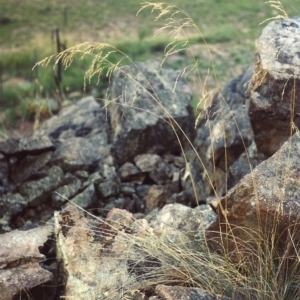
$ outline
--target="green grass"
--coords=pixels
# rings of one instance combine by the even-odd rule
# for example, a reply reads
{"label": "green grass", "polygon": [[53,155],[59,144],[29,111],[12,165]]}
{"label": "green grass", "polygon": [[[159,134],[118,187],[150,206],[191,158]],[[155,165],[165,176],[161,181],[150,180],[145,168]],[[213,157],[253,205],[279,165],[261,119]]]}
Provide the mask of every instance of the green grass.
{"label": "green grass", "polygon": [[[0,27],[0,63],[2,67],[3,92],[0,96],[0,104],[2,108],[9,107],[10,103],[23,101],[23,90],[11,92],[5,84],[12,78],[20,78],[38,85],[39,96],[46,97],[52,94],[57,94],[57,87],[54,81],[55,70],[50,68],[31,70],[34,63],[56,52],[55,41],[53,37],[53,29],[59,28],[61,40],[67,47],[83,42],[109,42],[127,54],[134,61],[144,61],[150,58],[162,59],[164,49],[172,38],[167,33],[154,37],[154,32],[162,26],[163,19],[153,22],[155,15],[148,9],[136,14],[140,7],[141,0],[128,0],[122,4],[122,14],[120,14],[120,2],[108,0],[102,1],[95,0],[83,1],[85,0],[59,2],[55,1],[28,0],[15,2],[0,0],[0,22],[4,21]],[[194,21],[200,32],[191,32],[191,44],[195,45],[194,54],[197,60],[201,76],[207,76],[207,69],[211,69],[214,63],[214,74],[210,73],[210,77],[207,81],[209,88],[214,88],[216,84],[221,85],[236,75],[253,62],[254,45],[264,25],[259,25],[263,20],[279,14],[263,1],[213,0],[208,1],[200,0],[191,1],[169,0],[165,2],[177,6],[188,14]],[[61,87],[65,95],[74,91],[82,92],[84,85],[82,77],[90,62],[88,59],[84,61],[75,62],[70,69],[64,72]],[[174,68],[180,68],[195,62],[193,58],[186,53],[182,53],[174,59],[166,62],[170,66]],[[282,4],[290,16],[299,15],[300,0],[283,0]],[[100,91],[108,85],[103,79],[103,85],[97,88],[95,80],[88,86],[87,93],[93,90]],[[25,95],[25,98],[35,98],[36,88],[33,93]],[[209,54],[208,58],[206,42],[210,45]]]}

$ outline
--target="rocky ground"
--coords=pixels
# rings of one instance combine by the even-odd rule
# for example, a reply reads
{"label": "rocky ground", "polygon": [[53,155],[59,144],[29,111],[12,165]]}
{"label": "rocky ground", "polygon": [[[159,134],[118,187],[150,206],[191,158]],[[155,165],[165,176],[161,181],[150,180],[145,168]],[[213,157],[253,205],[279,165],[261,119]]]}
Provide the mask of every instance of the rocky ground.
{"label": "rocky ground", "polygon": [[[144,258],[142,250],[123,239],[124,235],[138,238],[147,232],[153,232],[154,236],[181,238],[181,234],[207,237],[216,252],[220,237],[227,229],[219,225],[228,222],[233,226],[244,226],[256,231],[258,207],[264,220],[273,221],[264,215],[280,215],[280,232],[296,223],[299,213],[299,138],[297,134],[291,135],[299,125],[298,87],[299,71],[297,33],[300,27],[299,18],[270,23],[265,29],[258,44],[255,67],[249,67],[243,74],[228,82],[214,98],[206,116],[196,125],[191,105],[192,93],[186,81],[177,72],[167,68],[160,69],[154,61],[122,68],[116,72],[110,87],[110,103],[101,103],[90,96],[64,108],[56,115],[44,122],[32,136],[0,141],[0,240],[1,248],[0,299],[14,299],[23,292],[24,297],[36,299],[58,299],[62,295],[76,299],[144,299],[192,299],[228,299],[203,290],[173,286],[157,285],[155,289],[140,289],[141,274],[148,274],[145,265],[132,266],[131,261]],[[123,291],[125,285],[135,291],[131,298],[128,291]],[[151,266],[163,263],[154,257]],[[91,218],[87,212],[92,212],[96,219]],[[126,297],[120,296],[120,288]],[[282,208],[278,213],[278,202]]]}

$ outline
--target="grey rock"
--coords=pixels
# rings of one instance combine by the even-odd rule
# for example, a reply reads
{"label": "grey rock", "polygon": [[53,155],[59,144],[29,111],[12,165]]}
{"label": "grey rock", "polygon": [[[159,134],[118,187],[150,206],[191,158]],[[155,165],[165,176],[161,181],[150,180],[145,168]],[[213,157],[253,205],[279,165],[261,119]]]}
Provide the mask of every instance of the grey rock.
{"label": "grey rock", "polygon": [[62,141],[57,150],[53,155],[52,159],[52,163],[61,167],[65,172],[69,172],[74,173],[79,170],[85,170],[90,171],[95,169],[101,157],[98,156],[98,153],[90,142],[83,138],[77,137],[73,137],[75,138],[70,138],[66,140]]}
{"label": "grey rock", "polygon": [[208,115],[209,119],[213,119],[217,117],[221,113],[225,110],[227,115],[229,110],[237,109],[241,106],[245,105],[247,107],[249,106],[250,96],[250,85],[251,81],[254,71],[254,66],[249,66],[242,74],[231,80],[222,87],[219,93],[216,93],[208,110]]}
{"label": "grey rock", "polygon": [[[82,186],[82,184],[80,180],[75,176],[69,173],[66,173],[61,183],[61,186],[54,191],[56,192],[52,192],[52,206],[59,208],[62,204],[66,202],[66,199],[64,199],[65,198],[70,199],[79,192]],[[64,196],[64,198],[61,197],[60,195]]]}
{"label": "grey rock", "polygon": [[292,130],[291,119],[299,129],[300,123],[300,97],[298,92],[300,84],[300,66],[299,51],[300,17],[272,22],[265,27],[257,43],[255,72],[252,80],[251,89],[251,99],[249,107],[249,115],[254,133],[255,141],[257,145],[257,149],[269,157],[276,152],[289,137]]}
{"label": "grey rock", "polygon": [[44,202],[50,198],[51,198],[51,192],[60,185],[63,179],[63,171],[57,166],[52,166],[48,171],[48,176],[35,181],[29,181],[22,184],[19,189],[19,193],[26,198],[29,206],[32,207],[39,205],[40,202]]}
{"label": "grey rock", "polygon": [[91,208],[96,206],[96,202],[97,198],[94,185],[92,184],[91,184],[82,192],[71,199],[72,203],[74,203],[84,209],[86,209]]}
{"label": "grey rock", "polygon": [[215,165],[221,168],[225,171],[246,149],[251,143],[253,139],[253,135],[248,115],[247,107],[243,106],[232,110],[225,115],[221,113],[212,125],[210,137],[206,139],[211,141],[207,151],[207,156],[210,161],[214,162]]}
{"label": "grey rock", "polygon": [[80,180],[84,181],[88,179],[89,175],[89,173],[87,171],[79,170],[75,172],[75,176],[77,176]]}
{"label": "grey rock", "polygon": [[127,162],[121,166],[118,171],[118,175],[123,182],[133,182],[138,184],[142,184],[146,176],[133,164],[133,163]]}
{"label": "grey rock", "polygon": [[123,184],[122,183],[120,192],[124,194],[124,195],[128,195],[129,196],[135,193],[136,193],[136,191],[134,185]]}
{"label": "grey rock", "polygon": [[187,194],[183,191],[179,193],[174,193],[171,197],[166,200],[166,204],[174,204],[176,203],[191,206],[189,205],[193,204],[188,202]]}
{"label": "grey rock", "polygon": [[28,153],[35,154],[40,153],[44,151],[54,150],[54,147],[49,137],[45,136],[41,136],[39,137],[25,137],[18,139],[8,139],[4,141],[0,142],[0,153],[2,153],[9,156],[18,155],[22,153],[25,154],[30,154]]}
{"label": "grey rock", "polygon": [[11,219],[24,210],[27,206],[27,201],[24,197],[17,193],[11,194],[13,193],[9,193],[0,197],[0,232],[7,232],[11,230],[10,223]]}
{"label": "grey rock", "polygon": [[43,154],[33,156],[31,155],[26,156],[24,159],[13,165],[11,169],[11,178],[16,184],[20,184],[25,181],[31,176],[34,175],[38,175],[39,171],[49,162],[52,156],[53,151],[48,151],[50,152],[41,153]]}
{"label": "grey rock", "polygon": [[169,185],[152,185],[148,191],[148,192],[144,199],[145,199],[146,211],[147,213],[158,207],[159,208],[163,207],[166,203],[167,199],[172,195],[172,191]]}
{"label": "grey rock", "polygon": [[151,186],[149,185],[138,185],[136,188],[137,194],[140,198],[144,199],[148,193],[149,190]]}
{"label": "grey rock", "polygon": [[186,162],[185,161],[183,157],[181,157],[175,156],[174,159],[174,166],[180,169],[183,168],[184,168]]}
{"label": "grey rock", "polygon": [[113,179],[109,179],[103,182],[97,182],[95,183],[95,187],[97,192],[100,196],[102,200],[109,197],[113,196],[117,196],[119,194],[120,188],[119,182]]}
{"label": "grey rock", "polygon": [[8,189],[9,184],[8,183],[8,178],[9,172],[8,163],[4,158],[0,159],[0,197],[6,193]]}
{"label": "grey rock", "polygon": [[253,141],[251,145],[247,148],[247,152],[242,153],[238,159],[229,167],[229,176],[228,187],[229,189],[235,186],[244,176],[248,174],[258,165],[263,161],[267,159],[263,154],[258,152],[255,142]]}
{"label": "grey rock", "polygon": [[179,286],[170,286],[159,284],[156,288],[155,290],[157,294],[167,300],[176,300],[180,299],[189,300],[228,300],[233,299],[224,296],[218,295],[200,288],[183,287]]}
{"label": "grey rock", "polygon": [[149,173],[149,177],[157,184],[162,185],[160,184],[165,184],[170,182],[173,175],[172,172],[172,168],[166,163],[163,160],[159,155],[155,154],[142,154],[142,155],[135,156],[134,161],[136,165],[141,171],[145,173]]}
{"label": "grey rock", "polygon": [[[127,67],[123,67],[116,72],[112,84],[110,88],[112,101],[108,108],[110,114],[112,130],[112,139],[114,146],[114,153],[117,163],[122,164],[133,159],[136,155],[144,153],[179,152],[180,149],[178,141],[172,127],[168,124],[169,120],[169,116],[175,119],[190,139],[193,133],[194,117],[192,110],[191,103],[192,94],[184,78],[180,76],[179,72],[165,68],[160,68],[159,64],[155,62],[149,62],[147,63],[140,63]],[[174,125],[176,131],[180,139],[184,141],[181,131]],[[162,106],[168,110],[168,116]]]}
{"label": "grey rock", "polygon": [[93,97],[86,97],[76,103],[61,110],[59,114],[49,119],[41,125],[40,129],[35,134],[36,136],[47,135],[54,139],[64,140],[73,137],[86,137],[88,138],[96,134],[103,139],[97,143],[100,145],[104,145],[108,144],[109,123],[107,120],[106,111],[100,107]]}

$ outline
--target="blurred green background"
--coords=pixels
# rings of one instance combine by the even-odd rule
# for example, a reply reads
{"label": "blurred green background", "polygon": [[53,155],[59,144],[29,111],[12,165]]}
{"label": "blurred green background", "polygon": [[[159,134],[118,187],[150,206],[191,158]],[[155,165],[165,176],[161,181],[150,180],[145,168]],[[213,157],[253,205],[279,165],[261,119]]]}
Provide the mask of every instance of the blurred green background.
{"label": "blurred green background", "polygon": [[[158,21],[154,21],[156,14],[147,9],[136,15],[141,6],[140,0],[117,1],[113,0],[69,0],[65,1],[53,0],[49,1],[37,0],[0,0],[0,139],[17,133],[25,134],[27,128],[31,128],[38,111],[39,118],[43,115],[47,116],[50,110],[56,110],[56,103],[64,99],[77,100],[85,94],[91,94],[101,98],[108,83],[104,78],[99,86],[93,81],[83,90],[84,85],[83,78],[91,59],[77,60],[66,70],[62,72],[60,85],[56,85],[57,69],[52,66],[32,69],[36,62],[47,56],[57,52],[56,29],[59,33],[61,50],[82,42],[109,42],[129,55],[134,61],[143,61],[151,58],[162,59],[165,46],[172,40],[172,36],[163,31],[159,36],[154,36],[155,31],[163,26],[165,17]],[[184,51],[169,58],[166,63],[177,70],[195,62],[199,68],[199,74],[191,74],[189,79],[195,95],[195,106],[203,91],[205,82],[205,92],[218,87],[241,72],[253,62],[255,43],[266,23],[258,25],[265,20],[281,13],[265,1],[215,0],[168,0],[167,2],[183,10],[197,24],[198,30],[189,30],[190,51]],[[290,17],[300,15],[300,0],[282,0],[282,5]]]}

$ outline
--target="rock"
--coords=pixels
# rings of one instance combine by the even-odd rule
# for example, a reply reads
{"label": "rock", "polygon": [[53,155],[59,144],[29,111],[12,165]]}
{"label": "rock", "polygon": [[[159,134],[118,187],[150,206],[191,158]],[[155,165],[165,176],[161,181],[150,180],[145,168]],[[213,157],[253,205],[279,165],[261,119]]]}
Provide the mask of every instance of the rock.
{"label": "rock", "polygon": [[36,156],[29,155],[27,156],[22,160],[13,165],[11,172],[11,179],[18,185],[25,181],[33,175],[38,175],[39,171],[49,162],[52,156],[53,151],[49,151]]}
{"label": "rock", "polygon": [[[58,208],[67,201],[65,198],[70,199],[79,192],[82,186],[80,179],[79,179],[75,176],[69,173],[67,173],[62,180],[60,187],[55,190],[55,192],[52,192],[52,206]],[[60,195],[64,196],[64,198],[63,199]]]}
{"label": "rock", "polygon": [[142,155],[135,156],[134,161],[136,165],[141,171],[145,173],[149,173],[149,177],[157,184],[160,185],[165,184],[170,182],[173,174],[172,173],[172,168],[166,163],[165,163],[161,157],[155,154],[142,154]]}
{"label": "rock", "polygon": [[71,198],[71,202],[74,203],[84,209],[93,208],[97,207],[96,206],[96,202],[97,198],[95,191],[95,188],[93,184],[91,184],[82,192],[74,197],[75,198]]}
{"label": "rock", "polygon": [[291,120],[299,129],[300,121],[300,98],[299,94],[300,66],[299,49],[300,17],[272,22],[265,27],[257,44],[255,70],[251,85],[251,97],[249,109],[249,114],[258,150],[268,156],[268,157],[275,153],[288,138],[293,130]]}
{"label": "rock", "polygon": [[229,167],[229,176],[228,187],[229,189],[235,186],[243,177],[251,172],[258,164],[267,159],[263,154],[258,152],[254,141],[252,141],[251,145],[247,148],[247,152],[242,153],[238,159]]}
{"label": "rock", "polygon": [[97,166],[100,159],[99,154],[90,142],[86,139],[78,137],[70,138],[64,141],[62,141],[57,150],[53,155],[52,164],[58,165],[62,169],[66,172],[74,173],[79,170],[86,170],[90,171],[94,170]]}
{"label": "rock", "polygon": [[[27,291],[27,295],[30,294],[30,290],[48,282],[53,280],[53,275],[48,271],[41,268],[39,262],[45,259],[44,255],[40,253],[39,249],[43,248],[44,245],[53,232],[53,226],[47,225],[26,231],[21,231],[15,230],[6,234],[0,235],[0,242],[1,246],[0,251],[0,264],[1,268],[0,277],[1,286],[0,293],[0,299],[10,300],[21,298],[22,291]],[[51,293],[51,288],[46,291]],[[51,297],[54,297],[53,292]]]}
{"label": "rock", "polygon": [[128,195],[129,196],[135,193],[136,193],[136,191],[134,185],[132,184],[124,183],[126,184],[122,184],[121,187],[120,192],[124,194],[124,195]]}
{"label": "rock", "polygon": [[227,193],[231,183],[229,175],[229,167],[245,152],[252,142],[253,138],[253,134],[248,115],[249,94],[248,88],[253,72],[253,67],[249,67],[245,72],[222,87],[221,92],[216,94],[207,112],[207,119],[202,119],[197,125],[194,143],[196,154],[194,149],[186,149],[186,156],[188,161],[181,178],[182,185],[192,203],[195,204],[206,202],[207,198],[211,196],[220,197]]}
{"label": "rock", "polygon": [[[177,252],[173,259],[171,255],[175,245],[182,245],[186,252],[188,244],[184,242],[188,234],[203,232],[203,227],[206,222],[205,209],[193,209],[180,205],[168,205],[150,220],[150,225],[146,219],[135,220],[131,214],[125,210],[115,209],[111,210],[104,222],[102,219],[94,220],[85,218],[82,212],[73,206],[66,207],[63,211],[55,213],[55,230],[57,237],[58,256],[66,279],[65,297],[77,299],[118,299],[121,290],[123,299],[132,299],[133,295],[140,295],[144,300],[146,291],[153,291],[156,281],[163,282],[165,270],[173,270],[172,277],[181,266],[177,265],[182,261],[176,255],[180,253],[186,258],[186,254],[181,251]],[[182,236],[176,243],[172,242],[173,236],[177,236],[176,232]],[[172,250],[170,254],[164,252],[169,246]]]}
{"label": "rock", "polygon": [[166,204],[167,199],[173,194],[173,191],[171,190],[169,185],[152,185],[149,189],[144,199],[145,199],[146,211],[149,212],[158,207],[159,208],[164,207],[162,206]]}
{"label": "rock", "polygon": [[[112,134],[112,138],[114,146],[114,155],[118,164],[123,164],[131,161],[135,156],[145,153],[180,152],[179,144],[174,132],[174,128],[182,142],[185,141],[181,132],[175,124],[173,129],[170,125],[170,117],[174,119],[190,139],[193,133],[194,119],[191,104],[192,94],[184,78],[180,76],[179,72],[162,67],[161,69],[159,63],[152,62],[140,63],[127,67],[123,67],[114,74],[114,78],[110,88],[112,101],[108,107],[111,120]],[[167,113],[162,107],[167,108]]]}
{"label": "rock", "polygon": [[29,181],[22,184],[19,189],[19,193],[26,198],[27,202],[30,207],[33,207],[40,204],[40,202],[46,202],[51,196],[51,192],[60,185],[63,179],[63,173],[61,169],[57,166],[52,166],[48,171],[48,176],[40,179],[36,180]]}
{"label": "rock", "polygon": [[118,175],[123,182],[133,182],[138,184],[142,184],[146,176],[144,175],[133,163],[127,162],[121,166],[118,171]]}
{"label": "rock", "polygon": [[[253,250],[255,252],[261,239],[266,240],[272,233],[278,237],[277,245],[282,245],[282,249],[287,249],[283,246],[290,240],[290,236],[287,236],[288,232],[292,236],[294,245],[298,245],[300,238],[297,224],[300,212],[300,188],[299,175],[300,138],[294,135],[271,157],[258,165],[251,174],[246,175],[226,196],[222,198],[217,207],[218,213],[218,220],[208,228],[207,237],[213,247],[220,250],[218,244],[221,238],[228,240],[228,251],[232,253],[237,253],[236,244],[232,239],[239,239],[239,249],[242,253],[244,248],[249,254]],[[232,231],[228,234],[229,227]],[[222,245],[227,242],[223,241]]]}
{"label": "rock", "polygon": [[96,189],[102,200],[103,200],[106,198],[113,196],[117,196],[120,190],[120,187],[118,182],[113,179],[109,179],[103,182],[95,183],[95,185]]}
{"label": "rock", "polygon": [[19,139],[8,139],[2,142],[0,142],[0,153],[2,153],[7,156],[33,154],[31,155],[38,154],[39,154],[46,151],[53,150],[54,150],[54,147],[50,139],[46,136],[42,136],[40,137],[26,137]]}
{"label": "rock", "polygon": [[212,126],[211,133],[209,138],[211,142],[207,150],[207,156],[209,160],[213,162],[215,166],[217,166],[226,171],[241,154],[246,151],[246,149],[251,143],[253,139],[253,136],[246,106],[241,106],[238,108],[233,110],[224,116],[220,111],[218,119],[217,117]]}
{"label": "rock", "polygon": [[13,193],[9,193],[7,194],[6,194],[0,198],[0,232],[7,232],[11,230],[11,219],[24,210],[27,206],[27,199],[26,199],[19,194],[17,193],[11,194]]}
{"label": "rock", "polygon": [[[109,296],[112,299],[118,299],[120,291],[124,287],[128,287],[135,283],[135,278],[128,273],[126,264],[127,258],[131,258],[130,249],[130,243],[120,244],[117,237],[118,233],[118,226],[121,229],[132,222],[132,215],[122,210],[122,214],[118,214],[116,208],[107,218],[106,222],[95,221],[86,219],[74,206],[68,206],[65,210],[55,213],[55,230],[57,238],[58,258],[61,261],[66,280],[65,287],[65,297],[77,299],[104,299]],[[126,253],[125,257],[123,253]]]}
{"label": "rock", "polygon": [[[187,197],[192,205],[197,205],[206,202],[207,197],[212,193],[214,183],[212,182],[210,177],[207,176],[207,174],[213,174],[213,171],[211,171],[212,166],[209,164],[209,170],[207,166],[205,168],[201,163],[201,161],[198,161],[196,157],[192,161],[187,163],[184,171],[181,175],[181,183],[182,187],[185,192]],[[207,160],[207,165],[210,163]]]}
{"label": "rock", "polygon": [[72,137],[84,137],[88,138],[95,135],[102,138],[101,141],[98,141],[98,145],[108,145],[109,123],[107,117],[106,111],[100,107],[93,97],[86,97],[76,103],[61,110],[58,115],[52,117],[43,123],[37,132],[35,132],[35,136],[48,136],[56,140],[65,140]]}
{"label": "rock", "polygon": [[233,110],[238,108],[244,105],[247,107],[249,106],[249,102],[250,94],[249,87],[254,71],[254,66],[249,66],[242,74],[231,80],[222,87],[219,93],[216,93],[208,110],[208,115],[209,119],[215,119],[220,113],[224,113],[224,109],[227,115],[229,110]]}
{"label": "rock", "polygon": [[167,300],[178,300],[182,299],[187,300],[198,300],[196,299],[203,300],[230,300],[230,298],[224,296],[216,295],[214,294],[199,288],[194,288],[175,286],[160,285],[162,284],[158,285],[157,286],[155,290],[158,295],[162,297],[162,299]]}
{"label": "rock", "polygon": [[0,160],[0,197],[2,197],[7,191],[9,187],[8,181],[8,177],[9,173],[8,162],[3,158],[5,157],[1,157]]}
{"label": "rock", "polygon": [[148,221],[151,227],[156,229],[169,231],[169,233],[178,230],[182,232],[187,235],[196,236],[203,235],[205,229],[209,227],[216,219],[216,215],[209,205],[201,205],[193,209],[190,207],[185,206],[181,204],[168,204],[163,207],[160,211],[151,218]]}

